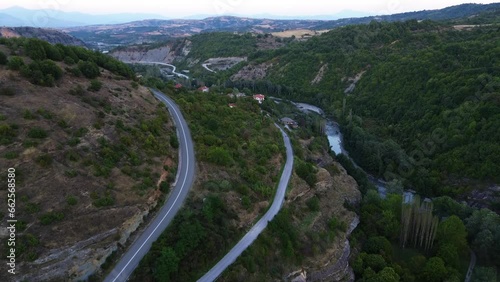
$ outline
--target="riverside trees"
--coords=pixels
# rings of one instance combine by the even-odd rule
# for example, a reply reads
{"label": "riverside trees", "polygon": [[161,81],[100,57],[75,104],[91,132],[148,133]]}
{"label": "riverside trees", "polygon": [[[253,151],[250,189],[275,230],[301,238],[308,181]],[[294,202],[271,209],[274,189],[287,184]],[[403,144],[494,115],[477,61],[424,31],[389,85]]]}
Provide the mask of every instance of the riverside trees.
{"label": "riverside trees", "polygon": [[425,199],[421,204],[420,196],[416,195],[412,201],[407,202],[403,201],[402,207],[401,220],[402,224],[400,241],[403,248],[405,247],[407,243],[413,242],[413,246],[418,246],[427,250],[431,249],[438,229],[439,220],[437,216],[433,216],[433,204],[431,200]]}

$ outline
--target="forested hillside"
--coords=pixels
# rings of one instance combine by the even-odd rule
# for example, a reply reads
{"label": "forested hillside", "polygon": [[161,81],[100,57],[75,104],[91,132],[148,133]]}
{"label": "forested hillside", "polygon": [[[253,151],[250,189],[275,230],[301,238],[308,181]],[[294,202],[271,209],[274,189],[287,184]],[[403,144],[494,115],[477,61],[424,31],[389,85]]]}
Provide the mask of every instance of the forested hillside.
{"label": "forested hillside", "polygon": [[337,29],[303,43],[295,43],[278,50],[254,53],[250,58],[250,66],[257,67],[264,62],[273,66],[267,72],[267,81],[256,82],[235,81],[231,85],[238,87],[256,87],[260,91],[320,105],[341,122],[345,129],[348,150],[361,166],[379,176],[402,179],[408,187],[412,187],[427,195],[449,194],[454,195],[462,191],[457,187],[470,188],[474,179],[485,183],[498,182],[500,147],[500,137],[496,128],[500,128],[499,87],[499,67],[498,26],[493,25],[464,29],[428,21],[409,21],[401,23],[383,23],[373,22],[368,25],[350,26]]}

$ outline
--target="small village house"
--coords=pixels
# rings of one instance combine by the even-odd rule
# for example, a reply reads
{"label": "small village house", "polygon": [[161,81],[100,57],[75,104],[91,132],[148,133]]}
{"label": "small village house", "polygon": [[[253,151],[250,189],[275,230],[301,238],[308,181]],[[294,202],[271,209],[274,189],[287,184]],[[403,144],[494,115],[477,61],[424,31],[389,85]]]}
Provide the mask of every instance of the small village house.
{"label": "small village house", "polygon": [[262,103],[265,99],[265,95],[261,94],[255,94],[253,97],[253,99],[259,102],[259,104],[263,104]]}
{"label": "small village house", "polygon": [[198,88],[198,90],[204,93],[208,93],[210,91],[209,87],[205,86]]}

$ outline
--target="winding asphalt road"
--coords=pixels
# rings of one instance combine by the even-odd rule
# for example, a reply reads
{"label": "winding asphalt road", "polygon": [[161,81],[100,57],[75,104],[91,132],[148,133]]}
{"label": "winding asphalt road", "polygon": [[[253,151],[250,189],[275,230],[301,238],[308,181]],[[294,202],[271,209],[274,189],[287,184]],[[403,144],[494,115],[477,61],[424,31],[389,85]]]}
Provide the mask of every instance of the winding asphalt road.
{"label": "winding asphalt road", "polygon": [[212,64],[209,63],[204,63],[206,64],[202,64],[203,69],[204,68],[208,71],[213,73],[217,73],[217,72],[209,68],[208,66]]}
{"label": "winding asphalt road", "polygon": [[266,227],[269,221],[271,221],[279,211],[284,201],[286,191],[292,172],[294,159],[293,152],[290,140],[285,131],[276,125],[281,130],[285,145],[287,158],[274,200],[270,208],[266,213],[250,230],[230,251],[226,256],[225,256],[208,272],[197,281],[200,282],[210,282],[216,280],[228,266],[234,262],[241,253],[249,247]]}
{"label": "winding asphalt road", "polygon": [[189,76],[176,72],[176,66],[173,66],[175,65],[159,62],[140,61],[121,61],[128,64],[141,64],[154,65],[158,65],[167,66],[173,68],[172,73],[182,78],[189,79]]}
{"label": "winding asphalt road", "polygon": [[190,132],[186,122],[181,113],[180,109],[172,100],[162,93],[156,90],[151,89],[152,93],[162,102],[167,106],[174,120],[177,130],[180,145],[179,150],[179,166],[174,188],[169,198],[161,209],[143,232],[129,248],[104,281],[109,282],[119,282],[126,281],[138,265],[140,261],[150,249],[153,242],[156,241],[172,220],[181,207],[193,183],[195,176],[195,154],[192,140]]}

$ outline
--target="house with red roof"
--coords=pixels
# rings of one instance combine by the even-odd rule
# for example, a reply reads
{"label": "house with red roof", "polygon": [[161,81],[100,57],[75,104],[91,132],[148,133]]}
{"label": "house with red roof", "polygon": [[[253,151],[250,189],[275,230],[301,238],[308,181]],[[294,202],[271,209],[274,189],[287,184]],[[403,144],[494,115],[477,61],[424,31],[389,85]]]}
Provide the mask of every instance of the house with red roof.
{"label": "house with red roof", "polygon": [[263,104],[262,103],[265,99],[265,95],[261,94],[255,94],[254,96],[253,94],[253,99],[259,102],[259,104]]}
{"label": "house with red roof", "polygon": [[179,83],[175,85],[174,88],[176,89],[180,89],[184,86],[183,85]]}
{"label": "house with red roof", "polygon": [[209,87],[205,86],[198,88],[198,90],[204,93],[208,93],[210,91]]}

